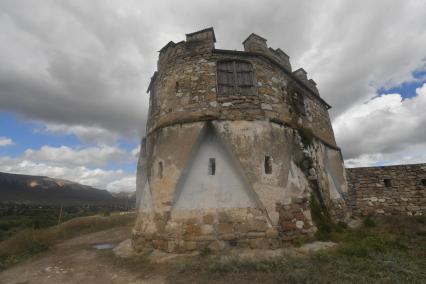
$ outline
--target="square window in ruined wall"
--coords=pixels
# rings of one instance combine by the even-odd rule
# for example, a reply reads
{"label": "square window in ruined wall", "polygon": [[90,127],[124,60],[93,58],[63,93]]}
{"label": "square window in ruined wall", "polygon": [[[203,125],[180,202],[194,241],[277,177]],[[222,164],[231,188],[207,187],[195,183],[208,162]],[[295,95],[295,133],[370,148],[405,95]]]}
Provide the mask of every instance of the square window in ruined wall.
{"label": "square window in ruined wall", "polygon": [[426,187],[426,179],[422,179],[421,182],[422,185]]}
{"label": "square window in ruined wall", "polygon": [[254,78],[254,74],[253,67],[250,63],[241,61],[223,61],[217,63],[217,73],[218,95],[231,95],[235,94],[246,95],[255,94]]}
{"label": "square window in ruined wall", "polygon": [[386,188],[388,188],[392,187],[392,183],[391,179],[384,179],[383,181]]}
{"label": "square window in ruined wall", "polygon": [[208,174],[211,175],[215,175],[216,169],[216,162],[215,158],[209,158],[208,170]]}
{"label": "square window in ruined wall", "polygon": [[270,156],[265,156],[264,164],[264,168],[265,174],[272,174],[272,160]]}
{"label": "square window in ruined wall", "polygon": [[161,161],[159,162],[158,163],[158,170],[157,174],[158,178],[162,179],[163,177],[163,162]]}

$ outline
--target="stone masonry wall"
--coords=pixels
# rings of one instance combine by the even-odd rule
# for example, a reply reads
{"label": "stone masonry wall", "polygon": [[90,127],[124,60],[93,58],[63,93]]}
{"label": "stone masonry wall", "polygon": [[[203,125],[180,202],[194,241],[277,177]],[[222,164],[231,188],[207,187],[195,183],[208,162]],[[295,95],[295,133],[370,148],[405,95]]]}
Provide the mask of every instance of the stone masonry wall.
{"label": "stone masonry wall", "polygon": [[[151,97],[149,120],[147,126],[147,134],[158,128],[177,123],[214,119],[221,120],[269,120],[288,125],[296,129],[303,128],[309,129],[316,137],[333,147],[337,147],[328,112],[329,107],[320,97],[311,80],[307,80],[305,72],[301,78],[298,74],[293,75],[289,69],[290,65],[281,60],[275,60],[279,52],[266,48],[262,54],[262,50],[250,51],[234,51],[214,49],[212,39],[207,36],[207,40],[185,41],[176,44],[170,43],[161,50],[158,65],[158,70],[152,79],[150,87]],[[221,96],[217,94],[217,62],[223,60],[243,60],[252,64],[254,69],[256,94],[247,95],[238,94],[230,96]],[[302,99],[305,106],[302,114],[295,105]]]}
{"label": "stone masonry wall", "polygon": [[426,214],[426,164],[413,164],[411,165],[400,165],[380,167],[374,167],[352,168],[346,169],[349,188],[350,203],[352,208],[353,214],[360,216],[365,216],[369,214],[384,215],[422,215]]}
{"label": "stone masonry wall", "polygon": [[314,228],[310,219],[309,210],[306,200],[301,199],[290,205],[281,205],[280,210],[280,225],[276,227],[270,226],[262,210],[254,208],[244,208],[209,210],[200,210],[188,212],[181,216],[163,216],[144,213],[140,213],[139,220],[136,226],[136,230],[133,236],[133,242],[137,250],[152,248],[169,252],[184,252],[209,249],[215,251],[228,249],[233,247],[240,248],[265,249],[274,249],[282,247],[284,242],[289,241],[301,236],[312,234]]}
{"label": "stone masonry wall", "polygon": [[[244,51],[219,50],[214,48],[215,36],[212,28],[186,35],[186,40],[178,43],[170,42],[160,50],[158,65],[149,85],[150,105],[145,139],[142,141],[137,176],[138,216],[133,232],[133,244],[136,249],[152,248],[170,252],[179,252],[208,249],[215,250],[225,250],[232,247],[275,248],[284,246],[286,241],[313,235],[316,229],[312,221],[309,202],[314,198],[321,203],[335,220],[346,220],[346,202],[347,187],[342,157],[336,143],[328,112],[330,106],[320,97],[314,81],[308,79],[306,72],[302,68],[292,72],[289,58],[282,50],[269,48],[262,37],[252,34],[244,43]],[[222,61],[242,62],[253,76],[248,84],[233,85],[233,92],[218,94],[218,63]],[[222,80],[220,87],[228,86]],[[236,68],[233,74],[238,78]]]}

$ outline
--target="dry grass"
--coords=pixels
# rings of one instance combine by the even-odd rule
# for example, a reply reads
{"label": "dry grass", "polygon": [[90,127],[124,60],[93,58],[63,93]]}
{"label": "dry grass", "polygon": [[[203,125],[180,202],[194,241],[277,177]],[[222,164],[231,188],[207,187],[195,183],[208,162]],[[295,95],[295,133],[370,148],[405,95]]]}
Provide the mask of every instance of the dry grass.
{"label": "dry grass", "polygon": [[131,224],[134,220],[135,216],[134,214],[127,214],[123,215],[112,215],[107,217],[103,216],[93,216],[76,218],[63,223],[61,225],[53,227],[41,229],[26,229],[18,232],[8,239],[0,243],[0,269],[4,269],[29,257],[47,249],[59,240],[71,238],[75,236],[107,229],[119,226],[123,226]]}
{"label": "dry grass", "polygon": [[426,236],[425,232],[426,224],[426,217],[388,217],[374,220],[375,226],[364,226],[355,230],[343,229],[339,232],[334,232],[329,236],[340,243],[335,250],[318,252],[310,257],[293,257],[285,256],[264,260],[234,258],[224,259],[214,255],[202,256],[182,262],[178,266],[178,270],[183,277],[174,275],[169,278],[174,283],[186,283],[188,275],[192,277],[191,281],[199,283],[231,283],[237,281],[241,283],[377,283],[426,283]]}

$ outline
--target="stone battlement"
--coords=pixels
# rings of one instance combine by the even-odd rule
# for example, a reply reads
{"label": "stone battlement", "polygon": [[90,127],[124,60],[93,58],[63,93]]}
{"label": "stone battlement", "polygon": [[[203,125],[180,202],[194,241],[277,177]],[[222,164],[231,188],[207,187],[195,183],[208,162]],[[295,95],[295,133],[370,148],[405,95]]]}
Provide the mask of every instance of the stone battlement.
{"label": "stone battlement", "polygon": [[[302,68],[292,72],[288,55],[280,49],[272,49],[266,45],[266,39],[252,33],[243,43],[245,51],[238,51],[215,49],[214,44],[216,40],[213,28],[209,28],[186,35],[186,40],[178,43],[170,42],[161,49],[158,62],[158,68],[151,80],[148,90],[150,94],[150,109],[147,130],[148,136],[156,129],[176,124],[189,123],[196,121],[205,120],[266,120],[289,126],[295,129],[305,129],[318,139],[331,146],[337,148],[327,109],[331,108],[320,96],[315,82],[307,77],[306,71]],[[226,61],[235,65],[226,65]],[[222,67],[219,71],[220,77],[215,76]]]}

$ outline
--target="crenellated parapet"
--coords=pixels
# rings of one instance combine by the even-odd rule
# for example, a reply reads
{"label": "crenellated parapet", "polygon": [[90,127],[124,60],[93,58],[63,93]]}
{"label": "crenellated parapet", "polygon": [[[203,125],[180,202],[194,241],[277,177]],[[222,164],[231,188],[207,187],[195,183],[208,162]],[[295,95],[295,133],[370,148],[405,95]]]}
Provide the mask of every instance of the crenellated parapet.
{"label": "crenellated parapet", "polygon": [[[239,51],[215,49],[216,38],[212,27],[186,35],[186,40],[178,43],[170,42],[159,51],[158,70],[152,78],[149,88],[151,105],[147,129],[148,133],[165,126],[199,120],[270,120],[296,128],[308,129],[317,138],[332,146],[336,147],[334,136],[328,112],[329,106],[320,96],[315,82],[307,77],[306,71],[301,68],[292,72],[288,55],[281,50],[268,47],[265,39],[255,34],[251,34],[243,43],[244,51]],[[226,70],[219,71],[224,77],[217,77],[221,62],[237,62],[234,67],[229,66],[225,68],[244,68],[242,62],[246,62],[252,70],[246,82],[238,82],[245,71],[239,70],[227,70],[235,74],[226,77]],[[220,83],[222,79],[232,81]],[[242,88],[245,83],[251,85]]]}
{"label": "crenellated parapet", "polygon": [[336,221],[347,220],[346,204],[347,185],[341,152],[336,144],[328,112],[330,106],[320,97],[314,81],[309,79],[303,69],[292,71],[288,55],[281,50],[268,47],[265,39],[253,33],[243,43],[244,51],[215,49],[215,35],[212,27],[186,35],[186,40],[178,43],[170,42],[159,51],[158,67],[151,79],[148,89],[150,100],[146,137],[141,143],[137,180],[138,217],[133,232],[133,246],[138,249],[156,249],[169,252],[184,252],[196,250],[226,250],[232,248],[274,249],[282,247],[291,240],[312,236],[316,229],[311,213],[311,202],[318,201],[325,212]]}

